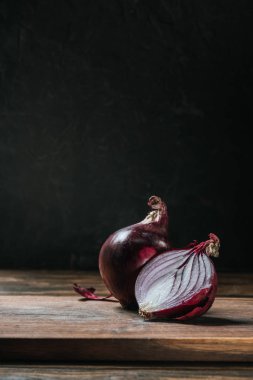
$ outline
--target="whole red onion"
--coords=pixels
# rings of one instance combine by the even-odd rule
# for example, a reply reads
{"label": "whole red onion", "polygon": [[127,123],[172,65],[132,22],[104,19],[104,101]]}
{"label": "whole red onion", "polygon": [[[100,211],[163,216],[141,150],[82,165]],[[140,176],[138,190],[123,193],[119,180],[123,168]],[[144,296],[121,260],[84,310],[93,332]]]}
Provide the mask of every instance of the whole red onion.
{"label": "whole red onion", "polygon": [[153,257],[169,249],[170,245],[168,241],[168,219],[167,208],[164,202],[158,196],[151,196],[148,203],[152,210],[143,221],[119,230],[110,235],[103,245],[99,255],[99,268],[101,276],[108,289],[114,297],[118,299],[122,306],[128,308],[132,308],[137,307],[134,290],[136,279],[143,265]]}
{"label": "whole red onion", "polygon": [[219,252],[220,242],[216,235],[210,234],[208,240],[185,249],[166,252],[152,259],[141,271],[136,280],[135,289],[136,298],[139,306],[139,313],[146,319],[173,318],[180,320],[184,320],[202,315],[210,308],[213,303],[217,289],[217,275],[210,256],[218,257]]}

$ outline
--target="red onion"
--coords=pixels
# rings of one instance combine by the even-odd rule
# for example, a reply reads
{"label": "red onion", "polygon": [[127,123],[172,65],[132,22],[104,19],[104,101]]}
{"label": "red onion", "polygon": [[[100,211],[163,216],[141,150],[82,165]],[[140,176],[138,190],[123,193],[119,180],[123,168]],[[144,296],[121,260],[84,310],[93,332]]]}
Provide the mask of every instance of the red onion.
{"label": "red onion", "polygon": [[173,318],[180,320],[185,320],[190,318],[199,316],[206,312],[212,305],[217,291],[217,277],[215,269],[210,256],[218,257],[219,253],[220,242],[216,235],[210,234],[208,240],[185,249],[166,252],[154,258],[148,263],[144,267],[140,272],[136,280],[135,289],[136,299],[139,306],[139,314],[146,319]]}
{"label": "red onion", "polygon": [[109,236],[102,247],[99,256],[99,268],[101,276],[108,289],[114,297],[118,299],[122,306],[128,308],[132,308],[137,307],[134,290],[136,278],[144,264],[156,255],[169,249],[170,247],[168,240],[168,219],[167,208],[164,202],[158,196],[151,196],[148,203],[152,210],[142,222],[123,228]]}

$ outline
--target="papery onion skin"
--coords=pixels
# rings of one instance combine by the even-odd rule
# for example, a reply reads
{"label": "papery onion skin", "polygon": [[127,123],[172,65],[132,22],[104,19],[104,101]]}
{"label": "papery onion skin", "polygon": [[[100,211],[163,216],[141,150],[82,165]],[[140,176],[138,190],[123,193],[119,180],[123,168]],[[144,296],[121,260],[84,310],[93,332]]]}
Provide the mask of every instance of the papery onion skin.
{"label": "papery onion skin", "polygon": [[[149,307],[141,308],[140,306],[139,314],[145,318],[146,320],[155,319],[171,318],[183,321],[197,317],[198,317],[206,313],[213,303],[216,295],[218,281],[216,272],[212,262],[209,263],[212,269],[212,274],[207,283],[206,286],[201,289],[190,298],[183,299],[183,295],[180,304],[159,310],[149,311]],[[189,245],[189,258],[191,254],[211,256],[217,257],[220,245],[218,237],[213,234],[209,234],[210,239],[199,244],[195,244],[191,249]],[[160,257],[160,259],[167,254],[173,255],[181,251],[177,250],[171,250],[173,251],[163,253]],[[140,281],[138,276],[136,284],[136,297],[138,302],[138,288]],[[153,265],[151,260],[149,267]],[[142,271],[139,276],[143,276]],[[148,270],[145,267],[143,271]]]}
{"label": "papery onion skin", "polygon": [[103,245],[99,255],[99,270],[102,278],[106,286],[113,296],[118,299],[123,307],[132,309],[137,308],[134,289],[136,279],[143,265],[153,257],[165,251],[170,249],[170,244],[168,240],[168,216],[166,204],[157,196],[153,196],[149,198],[148,204],[152,210],[142,222],[135,224],[119,230],[110,235]]}

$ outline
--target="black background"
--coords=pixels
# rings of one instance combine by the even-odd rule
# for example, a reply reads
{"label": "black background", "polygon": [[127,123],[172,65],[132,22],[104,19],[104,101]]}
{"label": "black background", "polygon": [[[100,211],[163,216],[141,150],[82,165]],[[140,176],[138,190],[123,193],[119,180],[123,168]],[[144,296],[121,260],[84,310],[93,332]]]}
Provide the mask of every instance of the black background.
{"label": "black background", "polygon": [[150,195],[157,194],[166,200],[170,214],[170,236],[175,246],[185,245],[193,239],[204,240],[209,232],[216,232],[222,241],[221,256],[215,261],[219,270],[252,270],[252,253],[249,221],[251,220],[249,183],[252,173],[250,160],[252,145],[248,132],[252,124],[252,1],[240,0],[173,0],[30,0],[0,1],[0,207],[0,245],[1,267],[24,268],[97,268],[97,259],[100,246],[107,236],[115,230],[143,219],[147,212],[146,201]]}

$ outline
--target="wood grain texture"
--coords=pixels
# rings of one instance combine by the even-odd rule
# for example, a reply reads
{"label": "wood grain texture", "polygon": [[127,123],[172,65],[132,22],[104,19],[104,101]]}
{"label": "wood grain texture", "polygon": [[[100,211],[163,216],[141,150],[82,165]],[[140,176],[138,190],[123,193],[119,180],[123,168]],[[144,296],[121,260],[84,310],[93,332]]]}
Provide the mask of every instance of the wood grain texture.
{"label": "wood grain texture", "polygon": [[88,286],[95,286],[98,293],[104,294],[108,293],[98,274],[94,272],[46,271],[0,271],[0,359],[8,360],[50,361],[54,360],[65,361],[100,360],[133,361],[139,360],[148,361],[225,361],[248,362],[253,360],[253,283],[251,274],[233,275],[219,274],[219,294],[211,310],[204,316],[193,322],[181,323],[171,321],[157,322],[145,322],[136,313],[124,310],[117,303],[84,301],[72,291],[71,284],[76,281]]}
{"label": "wood grain texture", "polygon": [[177,365],[173,364],[167,365],[161,364],[152,366],[143,364],[132,364],[96,365],[92,364],[80,365],[34,365],[30,363],[29,366],[25,365],[16,365],[6,364],[1,366],[0,371],[0,378],[4,380],[16,379],[15,380],[34,379],[39,380],[48,379],[52,380],[57,379],[70,379],[74,380],[85,379],[108,380],[116,379],[118,380],[125,379],[129,380],[144,379],[150,380],[169,379],[203,379],[224,380],[231,379],[236,380],[249,379],[253,378],[253,368],[249,365],[234,365],[226,366],[214,364],[216,365],[187,365],[183,364]]}
{"label": "wood grain texture", "polygon": [[146,322],[134,312],[123,310],[117,303],[107,302],[79,301],[78,296],[71,296],[60,297],[54,296],[0,296],[0,317],[1,321],[0,336],[0,355],[3,359],[46,360],[106,360],[133,361],[137,360],[152,361],[238,361],[245,362],[253,361],[253,300],[249,298],[217,298],[212,309],[203,317],[188,323],[180,323],[171,321],[157,322]]}
{"label": "wood grain texture", "polygon": [[[17,295],[21,294],[34,295],[57,295],[62,296],[69,295],[73,295],[72,284],[76,282],[88,287],[92,286],[96,288],[98,293],[107,294],[107,291],[102,281],[98,272],[68,271],[51,271],[35,270],[31,271],[13,270],[0,270],[0,294],[4,295]],[[253,297],[253,273],[245,274],[247,273],[237,274],[219,273],[218,275],[219,279],[218,296],[235,297]]]}

